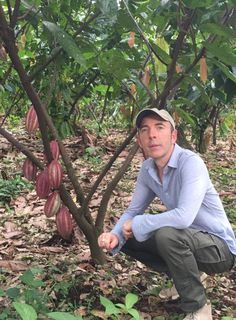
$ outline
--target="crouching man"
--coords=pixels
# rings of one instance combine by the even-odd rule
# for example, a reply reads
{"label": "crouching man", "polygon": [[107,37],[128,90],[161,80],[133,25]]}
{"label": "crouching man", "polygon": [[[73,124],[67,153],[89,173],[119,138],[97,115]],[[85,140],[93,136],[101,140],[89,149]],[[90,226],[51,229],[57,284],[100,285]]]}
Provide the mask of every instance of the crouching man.
{"label": "crouching man", "polygon": [[[219,196],[212,184],[206,167],[203,161],[196,153],[182,148],[176,143],[177,135],[173,118],[167,111],[154,108],[141,110],[136,119],[136,124],[138,131],[138,142],[148,159],[144,161],[138,176],[135,190],[130,205],[120,218],[111,232],[103,233],[99,236],[98,241],[99,246],[115,253],[121,250],[128,255],[140,261],[149,267],[159,272],[165,272],[172,278],[175,286],[171,290],[172,294],[181,299],[181,307],[186,314],[185,320],[208,320],[212,319],[211,305],[207,300],[200,273],[213,274],[228,271],[234,266],[236,251],[236,241],[234,233],[226,215]],[[168,210],[160,214],[144,214],[145,210],[155,197],[159,197]],[[166,298],[169,292],[163,292],[161,296]]]}

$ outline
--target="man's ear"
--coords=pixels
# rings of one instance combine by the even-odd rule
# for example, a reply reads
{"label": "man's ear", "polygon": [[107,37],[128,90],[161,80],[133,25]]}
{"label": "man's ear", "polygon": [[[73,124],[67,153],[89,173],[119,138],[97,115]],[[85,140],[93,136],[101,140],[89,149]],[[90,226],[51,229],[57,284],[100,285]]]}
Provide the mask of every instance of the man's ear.
{"label": "man's ear", "polygon": [[175,128],[172,132],[172,141],[174,144],[177,140],[177,131]]}

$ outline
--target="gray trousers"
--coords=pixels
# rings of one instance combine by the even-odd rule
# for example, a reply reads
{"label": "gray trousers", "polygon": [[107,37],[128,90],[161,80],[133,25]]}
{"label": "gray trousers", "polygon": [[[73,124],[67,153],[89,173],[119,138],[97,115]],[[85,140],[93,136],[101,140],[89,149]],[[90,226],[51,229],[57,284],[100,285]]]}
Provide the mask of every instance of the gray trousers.
{"label": "gray trousers", "polygon": [[225,242],[216,236],[190,228],[180,230],[170,227],[163,227],[156,231],[152,237],[143,242],[139,242],[133,238],[128,240],[121,250],[126,254],[140,261],[155,271],[167,273],[173,280],[181,299],[181,308],[186,312],[194,312],[203,306],[207,302],[205,290],[200,280],[199,270],[211,275],[212,274],[228,271],[233,267],[235,258],[233,254],[229,251],[228,247]]}

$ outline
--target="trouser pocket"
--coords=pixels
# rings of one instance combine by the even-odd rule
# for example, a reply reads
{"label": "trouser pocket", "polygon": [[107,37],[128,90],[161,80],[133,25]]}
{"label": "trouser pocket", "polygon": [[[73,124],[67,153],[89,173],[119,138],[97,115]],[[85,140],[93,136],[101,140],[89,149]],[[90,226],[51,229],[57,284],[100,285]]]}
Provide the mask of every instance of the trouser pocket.
{"label": "trouser pocket", "polygon": [[208,274],[219,273],[230,270],[232,268],[234,260],[233,256],[230,252],[228,247],[224,241],[218,237],[210,234],[199,231],[193,234],[195,245],[195,251],[194,255],[200,270],[204,271]]}

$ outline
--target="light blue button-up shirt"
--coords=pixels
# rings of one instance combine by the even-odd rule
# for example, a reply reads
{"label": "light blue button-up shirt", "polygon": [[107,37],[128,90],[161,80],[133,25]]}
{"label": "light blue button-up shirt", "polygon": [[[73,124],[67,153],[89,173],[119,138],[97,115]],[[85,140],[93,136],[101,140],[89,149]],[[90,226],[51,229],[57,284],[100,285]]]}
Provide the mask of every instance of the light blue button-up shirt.
{"label": "light blue button-up shirt", "polygon": [[[201,158],[195,153],[189,150],[181,148],[179,145],[175,144],[174,150],[164,171],[162,183],[157,174],[157,169],[153,159],[150,158],[144,161],[138,176],[135,190],[130,205],[120,218],[112,231],[119,239],[119,245],[112,253],[118,252],[125,242],[122,230],[123,223],[128,219],[132,219],[132,230],[135,238],[141,242],[146,240],[151,237],[154,231],[160,228],[169,226],[178,229],[184,229],[189,227],[213,234],[225,240],[231,252],[236,256],[236,241],[234,233],[225,212],[221,201],[210,179],[206,166]],[[159,197],[168,210],[159,214],[144,214],[145,210],[155,197]]]}

